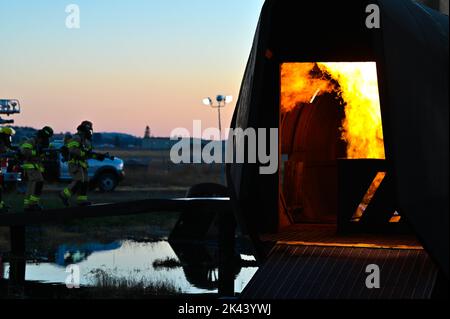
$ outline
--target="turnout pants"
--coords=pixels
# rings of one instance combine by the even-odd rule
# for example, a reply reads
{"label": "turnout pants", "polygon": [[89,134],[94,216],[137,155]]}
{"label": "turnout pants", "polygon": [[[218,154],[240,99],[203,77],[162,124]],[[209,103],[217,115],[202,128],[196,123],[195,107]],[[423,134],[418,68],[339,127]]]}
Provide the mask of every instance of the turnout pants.
{"label": "turnout pants", "polygon": [[0,170],[0,210],[3,210],[5,208],[5,204],[3,200],[3,185],[4,181],[3,180],[3,176]]}
{"label": "turnout pants", "polygon": [[24,206],[27,207],[39,204],[44,184],[44,180],[41,169],[36,168],[31,169],[25,169],[25,176],[27,180],[27,188],[25,197],[24,202]]}
{"label": "turnout pants", "polygon": [[63,195],[68,199],[73,196],[77,196],[76,199],[78,203],[82,203],[88,201],[87,193],[89,184],[88,173],[88,169],[84,165],[75,163],[69,163],[69,172],[72,178],[72,182],[70,183],[68,187],[63,190]]}

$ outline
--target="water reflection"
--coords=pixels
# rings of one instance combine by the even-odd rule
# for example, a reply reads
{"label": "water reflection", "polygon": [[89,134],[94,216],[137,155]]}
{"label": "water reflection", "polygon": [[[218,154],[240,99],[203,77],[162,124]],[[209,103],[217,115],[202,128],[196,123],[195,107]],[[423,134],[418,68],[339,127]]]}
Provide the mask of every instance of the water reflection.
{"label": "water reflection", "polygon": [[[171,246],[178,258],[181,262],[183,270],[187,280],[196,288],[207,290],[214,290],[218,288],[218,249],[211,246],[180,243],[171,242]],[[234,278],[236,280],[241,270],[241,258],[238,254],[235,258],[235,263],[236,265],[234,273]]]}
{"label": "water reflection", "polygon": [[60,245],[57,250],[55,254],[55,263],[60,266],[66,266],[70,264],[77,264],[87,259],[91,254],[96,253],[115,250],[121,247],[121,242],[114,242],[108,244],[94,243],[90,243],[78,246],[70,245]]}
{"label": "water reflection", "polygon": [[[146,279],[144,281],[153,283],[166,282],[172,284],[184,293],[206,293],[217,292],[218,284],[218,249],[214,245],[202,244],[192,244],[170,243],[166,241],[152,242],[140,242],[126,240],[107,243],[88,243],[77,245],[60,245],[52,252],[45,252],[41,258],[37,258],[38,262],[27,261],[25,280],[30,281],[36,281],[44,283],[56,283],[65,284],[67,276],[66,265],[75,264],[80,267],[80,274],[81,286],[96,286],[94,275],[98,270],[104,271],[115,277],[132,278],[136,280]],[[251,263],[252,256],[243,256],[236,254],[235,280],[235,291],[240,293],[257,270]],[[176,265],[170,267],[155,267],[155,261],[174,260]],[[9,263],[4,263],[4,269],[0,274],[9,279]]]}

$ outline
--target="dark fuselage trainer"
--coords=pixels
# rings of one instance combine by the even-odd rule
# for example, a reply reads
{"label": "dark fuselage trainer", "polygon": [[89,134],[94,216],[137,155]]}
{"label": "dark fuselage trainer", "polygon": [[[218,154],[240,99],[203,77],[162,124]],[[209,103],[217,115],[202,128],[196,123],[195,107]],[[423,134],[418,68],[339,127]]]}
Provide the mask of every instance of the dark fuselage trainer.
{"label": "dark fuselage trainer", "polygon": [[[308,1],[266,0],[262,10],[232,123],[232,128],[280,128],[280,168],[277,175],[262,175],[258,173],[259,164],[227,164],[227,176],[239,224],[253,240],[262,260],[270,257],[261,238],[267,234],[282,234],[284,229],[309,222],[336,226],[339,233],[357,229],[362,235],[369,233],[398,233],[400,228],[397,221],[415,237],[439,270],[439,281],[448,283],[449,267],[449,177],[448,35],[448,16],[411,0],[344,1],[314,2]],[[375,62],[384,147],[383,158],[351,158],[345,151],[347,141],[342,141],[342,128],[349,102],[344,94],[319,90],[307,100],[297,104],[286,116],[280,110],[281,98],[282,66],[287,63],[318,63],[307,75],[312,79],[327,79],[336,86],[336,92],[344,92],[345,86],[333,72],[328,72],[319,64],[328,62],[355,63]],[[372,196],[365,196],[379,176],[378,190]],[[379,19],[379,28],[372,20]],[[372,23],[366,23],[370,14]],[[354,215],[358,208],[361,214]],[[292,237],[299,235],[291,231]]]}

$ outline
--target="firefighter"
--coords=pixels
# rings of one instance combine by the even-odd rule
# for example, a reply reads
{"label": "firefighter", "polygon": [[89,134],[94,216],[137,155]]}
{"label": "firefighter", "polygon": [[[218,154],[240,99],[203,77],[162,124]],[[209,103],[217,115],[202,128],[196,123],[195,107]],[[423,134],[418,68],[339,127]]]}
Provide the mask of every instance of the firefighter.
{"label": "firefighter", "polygon": [[[7,157],[7,153],[13,151],[12,148],[12,138],[15,134],[15,130],[9,127],[1,127],[0,130],[0,155],[6,155]],[[5,204],[3,200],[2,194],[3,192],[3,183],[2,172],[0,169],[0,213],[7,212],[8,208]]]}
{"label": "firefighter", "polygon": [[71,198],[76,196],[76,202],[78,206],[87,206],[91,205],[87,196],[89,184],[88,171],[88,159],[93,158],[100,160],[106,159],[100,155],[93,155],[92,148],[93,126],[92,122],[88,121],[84,121],[77,127],[77,133],[67,140],[65,144],[68,150],[68,160],[69,172],[72,178],[72,182],[59,195],[65,206],[69,206],[69,202]]}
{"label": "firefighter", "polygon": [[42,210],[40,203],[40,196],[41,196],[44,184],[44,180],[43,176],[44,168],[42,161],[44,159],[45,149],[48,149],[50,144],[50,139],[53,135],[53,129],[47,126],[38,131],[34,137],[21,144],[20,149],[23,159],[23,165],[22,165],[27,181],[27,189],[24,201],[24,207],[25,211],[38,211]]}

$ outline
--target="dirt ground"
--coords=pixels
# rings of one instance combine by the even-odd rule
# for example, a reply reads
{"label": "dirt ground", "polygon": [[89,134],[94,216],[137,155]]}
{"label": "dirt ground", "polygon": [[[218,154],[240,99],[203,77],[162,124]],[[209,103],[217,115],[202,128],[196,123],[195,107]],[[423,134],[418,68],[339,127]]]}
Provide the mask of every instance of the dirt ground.
{"label": "dirt ground", "polygon": [[[186,192],[187,188],[176,187],[170,188],[158,188],[144,187],[140,188],[120,187],[113,192],[102,193],[97,191],[89,192],[88,197],[91,202],[95,204],[104,203],[113,203],[146,199],[153,198],[171,198],[184,197]],[[51,209],[64,208],[64,205],[58,197],[58,192],[64,188],[64,184],[59,185],[54,184],[45,186],[41,199],[42,206],[46,209]],[[17,193],[10,193],[4,195],[4,200],[7,205],[10,206],[10,211],[15,212],[19,212],[23,211],[23,201],[24,195]]]}

